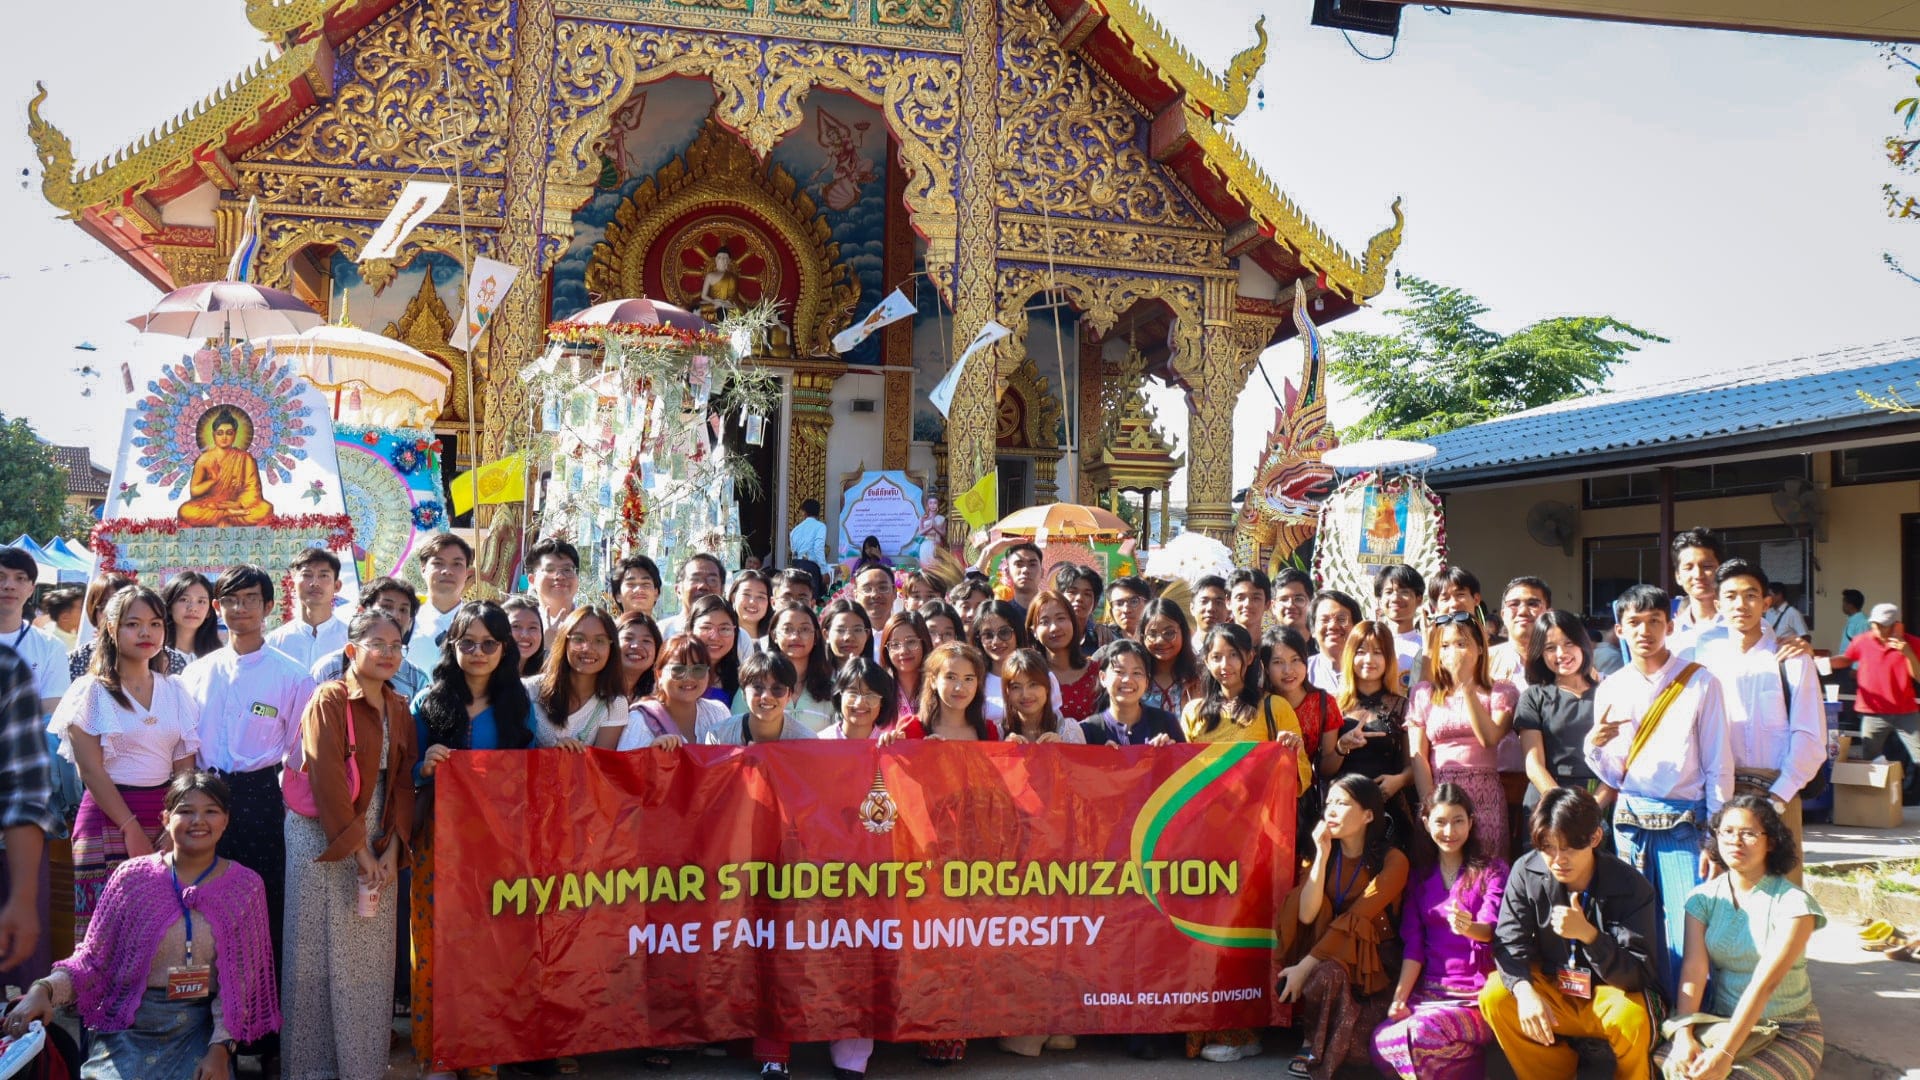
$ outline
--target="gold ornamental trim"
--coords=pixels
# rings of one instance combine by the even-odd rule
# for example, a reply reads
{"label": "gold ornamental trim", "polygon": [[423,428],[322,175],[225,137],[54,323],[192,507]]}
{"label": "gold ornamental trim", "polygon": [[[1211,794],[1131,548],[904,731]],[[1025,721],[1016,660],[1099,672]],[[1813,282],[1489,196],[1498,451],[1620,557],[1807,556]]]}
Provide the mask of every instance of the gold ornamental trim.
{"label": "gold ornamental trim", "polygon": [[1394,223],[1371,239],[1361,260],[1351,255],[1305,215],[1294,201],[1286,196],[1232,135],[1222,130],[1189,104],[1185,130],[1203,152],[1208,168],[1220,178],[1229,192],[1247,206],[1249,215],[1280,244],[1296,253],[1308,269],[1324,276],[1329,288],[1357,304],[1380,293],[1385,288],[1388,265],[1401,243],[1405,219],[1399,197],[1390,205]]}
{"label": "gold ornamental trim", "polygon": [[223,146],[229,130],[288,98],[296,81],[309,77],[324,41],[317,39],[292,47],[278,57],[263,58],[215,92],[122,149],[92,165],[76,169],[70,138],[42,116],[40,108],[49,94],[42,83],[28,105],[29,133],[43,167],[42,194],[51,204],[73,215],[85,208],[117,199],[123,191],[145,189],[170,168],[189,161],[194,150],[206,145]]}
{"label": "gold ornamental trim", "polygon": [[298,36],[300,31],[323,24],[328,12],[341,0],[246,0],[245,14],[249,23],[271,40],[284,40]]}
{"label": "gold ornamental trim", "polygon": [[1126,43],[1134,56],[1215,115],[1228,119],[1240,115],[1247,106],[1251,84],[1264,64],[1268,38],[1264,28],[1264,15],[1254,25],[1257,43],[1233,57],[1224,76],[1215,73],[1181,44],[1169,30],[1134,0],[1091,0],[1094,7],[1105,12],[1108,24]]}

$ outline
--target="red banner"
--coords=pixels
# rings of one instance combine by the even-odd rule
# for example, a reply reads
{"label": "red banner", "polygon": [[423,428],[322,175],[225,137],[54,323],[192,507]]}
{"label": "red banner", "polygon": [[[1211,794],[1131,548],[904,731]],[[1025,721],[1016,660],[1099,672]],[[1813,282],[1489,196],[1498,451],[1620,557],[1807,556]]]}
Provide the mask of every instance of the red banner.
{"label": "red banner", "polygon": [[1291,751],[1266,743],[1137,748],[815,741],[633,753],[540,751],[459,753],[436,774],[434,1053],[457,1067],[633,1047],[704,1043],[757,1035],[801,1041],[863,1036],[891,1040],[1045,1033],[1172,1032],[1266,1025],[1273,1016],[1274,918],[1291,878],[1295,775]]}

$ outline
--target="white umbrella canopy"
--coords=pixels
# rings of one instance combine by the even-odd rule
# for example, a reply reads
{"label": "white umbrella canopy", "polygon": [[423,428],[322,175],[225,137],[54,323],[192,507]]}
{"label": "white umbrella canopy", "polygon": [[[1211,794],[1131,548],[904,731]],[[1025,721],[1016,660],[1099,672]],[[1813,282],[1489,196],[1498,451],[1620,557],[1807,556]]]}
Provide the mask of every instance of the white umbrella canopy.
{"label": "white umbrella canopy", "polygon": [[1156,578],[1182,580],[1192,587],[1200,578],[1210,575],[1226,576],[1234,570],[1233,552],[1227,545],[1203,533],[1190,531],[1181,533],[1147,555],[1145,573]]}
{"label": "white umbrella canopy", "polygon": [[282,290],[236,281],[216,281],[184,286],[164,295],[144,317],[133,321],[140,331],[193,339],[245,340],[273,335],[297,334],[323,323],[323,317],[298,297]]}
{"label": "white umbrella canopy", "polygon": [[350,326],[319,325],[297,335],[277,335],[254,342],[272,347],[281,357],[293,359],[303,377],[330,396],[335,420],[385,427],[428,427],[439,417],[451,379],[451,371],[436,358],[388,337]]}

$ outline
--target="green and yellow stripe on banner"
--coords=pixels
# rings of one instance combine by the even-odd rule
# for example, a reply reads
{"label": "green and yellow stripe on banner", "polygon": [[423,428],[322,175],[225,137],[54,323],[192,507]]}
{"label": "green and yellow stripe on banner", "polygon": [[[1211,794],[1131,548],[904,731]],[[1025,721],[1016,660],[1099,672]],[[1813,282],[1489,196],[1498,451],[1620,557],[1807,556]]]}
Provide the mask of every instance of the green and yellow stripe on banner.
{"label": "green and yellow stripe on banner", "polygon": [[[1193,799],[1255,750],[1256,742],[1209,743],[1154,791],[1137,817],[1131,838],[1131,857],[1138,866],[1154,860],[1160,839],[1168,825]],[[1278,946],[1277,935],[1271,926],[1239,927],[1203,924],[1168,914],[1157,891],[1148,898],[1184,934],[1199,941],[1224,947],[1272,949]]]}

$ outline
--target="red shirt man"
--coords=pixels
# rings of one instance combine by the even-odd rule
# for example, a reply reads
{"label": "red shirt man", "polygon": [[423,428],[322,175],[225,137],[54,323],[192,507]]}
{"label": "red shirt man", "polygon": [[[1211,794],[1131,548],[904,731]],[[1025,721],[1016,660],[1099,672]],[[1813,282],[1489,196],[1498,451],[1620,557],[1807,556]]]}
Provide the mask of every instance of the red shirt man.
{"label": "red shirt man", "polygon": [[1920,639],[1906,632],[1896,605],[1882,602],[1869,613],[1869,632],[1855,637],[1836,666],[1855,666],[1857,683],[1856,709],[1861,716],[1862,741],[1865,759],[1872,760],[1880,755],[1889,731],[1897,731],[1912,759],[1920,762],[1920,703],[1916,702],[1915,687],[1920,681]]}

